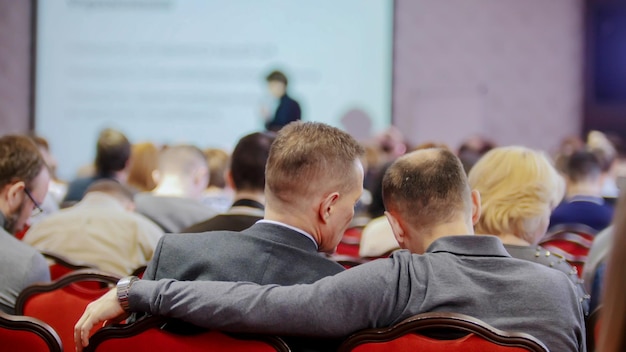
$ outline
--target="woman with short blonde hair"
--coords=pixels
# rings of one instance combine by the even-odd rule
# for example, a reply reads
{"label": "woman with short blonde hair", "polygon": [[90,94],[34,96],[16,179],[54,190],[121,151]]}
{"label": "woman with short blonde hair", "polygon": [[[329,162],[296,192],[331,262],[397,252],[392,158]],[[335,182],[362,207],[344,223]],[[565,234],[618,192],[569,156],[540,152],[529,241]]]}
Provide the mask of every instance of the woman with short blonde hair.
{"label": "woman with short blonde hair", "polygon": [[468,179],[472,189],[479,191],[481,198],[481,216],[475,227],[475,233],[498,236],[512,257],[536,262],[566,273],[576,286],[584,313],[588,313],[588,297],[574,269],[563,259],[536,245],[544,235],[548,227],[551,212],[563,198],[565,190],[565,182],[545,153],[520,146],[495,147],[483,156],[469,172]]}

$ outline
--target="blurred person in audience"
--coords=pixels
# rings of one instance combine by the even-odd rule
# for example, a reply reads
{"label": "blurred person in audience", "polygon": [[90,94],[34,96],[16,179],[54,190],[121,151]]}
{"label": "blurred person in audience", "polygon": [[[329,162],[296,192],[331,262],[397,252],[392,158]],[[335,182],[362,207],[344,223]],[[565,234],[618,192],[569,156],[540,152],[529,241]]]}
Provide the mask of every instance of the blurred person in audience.
{"label": "blurred person in audience", "polygon": [[394,236],[393,231],[385,215],[385,208],[383,198],[383,192],[382,187],[384,175],[392,163],[387,163],[380,168],[379,173],[375,182],[376,185],[372,192],[372,201],[368,209],[368,213],[371,219],[363,229],[359,246],[359,257],[369,258],[386,256],[394,250],[399,249],[399,245]]}
{"label": "blurred person in audience", "polygon": [[[57,164],[57,160],[51,152],[48,141],[44,138],[40,136],[33,136],[31,137],[37,146],[49,170],[51,178],[47,195],[42,205],[45,211],[47,205],[49,205],[52,210],[58,210],[58,207],[61,203],[67,191],[67,184],[59,180],[56,175]],[[53,206],[56,205],[56,208]]]}
{"label": "blurred person in audience", "polygon": [[[475,226],[476,233],[494,235],[498,236],[512,257],[541,264],[565,273],[575,285],[584,313],[588,313],[589,298],[575,270],[561,257],[555,255],[536,245],[545,234],[549,223],[551,211],[563,197],[564,189],[564,181],[545,154],[525,147],[518,146],[496,147],[485,154],[470,171],[468,178],[471,187],[480,193],[482,214]],[[562,293],[555,289],[551,293],[559,297]]]}
{"label": "blurred person in audience", "polygon": [[[191,234],[164,235],[144,275],[146,279],[174,278],[181,280],[208,280],[247,281],[288,285],[300,283],[309,283],[344,270],[342,266],[317,252],[333,252],[352,217],[354,205],[361,195],[363,174],[358,158],[362,151],[360,145],[349,135],[335,128],[319,123],[293,123],[282,129],[272,144],[273,137],[265,133],[257,133],[244,137],[234,150],[230,174],[235,184],[258,201],[266,200],[265,218],[242,232],[220,231]],[[303,345],[322,346],[313,349],[328,350],[327,341],[289,341],[292,348]],[[244,190],[252,188],[256,189],[252,194]],[[265,187],[265,196],[260,199],[261,193]]]}
{"label": "blurred person in audience", "polygon": [[626,302],[624,299],[624,292],[626,289],[626,217],[622,216],[626,213],[626,196],[622,195],[620,198],[617,210],[617,214],[623,215],[615,218],[613,234],[613,241],[609,254],[606,274],[604,283],[605,289],[603,296],[603,301],[601,323],[600,336],[597,350],[605,352],[620,352],[626,350],[626,336],[624,332],[626,329]]}
{"label": "blurred person in audience", "polygon": [[577,151],[581,150],[585,148],[585,142],[578,136],[569,136],[562,139],[559,145],[558,149],[554,155],[554,160],[555,168],[564,176],[566,172],[566,164],[568,159],[570,155]]}
{"label": "blurred person in audience", "polygon": [[92,183],[87,190],[82,200],[72,207],[61,210],[32,226],[22,240],[40,250],[59,254],[75,261],[93,264],[102,270],[122,276],[128,275],[141,266],[146,265],[153,255],[155,247],[163,232],[156,224],[134,212],[133,194],[129,188],[115,181],[103,179]]}
{"label": "blurred person in audience", "polygon": [[465,140],[462,144],[457,150],[457,154],[463,165],[464,169],[468,174],[471,169],[478,161],[482,156],[495,147],[494,143],[480,136],[472,136]]}
{"label": "blurred person in audience", "polygon": [[156,186],[153,175],[158,166],[158,162],[159,148],[154,144],[150,142],[144,142],[142,143],[137,143],[132,145],[131,151],[131,155],[128,170],[127,185],[141,192],[148,192],[153,190]]}
{"label": "blurred person in audience", "polygon": [[400,130],[400,129],[394,126],[390,126],[389,128],[380,134],[375,138],[379,147],[382,152],[382,163],[387,163],[393,161],[400,156],[405,154],[408,148],[404,136]]}
{"label": "blurred person in audience", "polygon": [[263,108],[262,113],[265,119],[265,127],[268,131],[272,131],[276,132],[291,122],[296,121],[301,119],[301,110],[299,104],[287,94],[288,80],[285,74],[280,71],[273,71],[266,77],[269,93],[276,99],[278,99],[278,104],[274,112],[270,112],[267,108]]}
{"label": "blurred person in audience", "polygon": [[607,198],[611,198],[613,203],[614,203],[619,194],[616,177],[614,170],[616,165],[617,157],[617,151],[615,146],[604,133],[597,131],[592,131],[588,133],[587,142],[587,147],[597,156],[601,166],[602,174],[602,186],[600,196]]}
{"label": "blurred person in audience", "polygon": [[88,334],[93,326],[106,319],[124,316],[125,311],[143,311],[182,319],[203,327],[236,332],[253,332],[273,334],[304,334],[308,336],[341,337],[363,328],[389,326],[416,314],[433,311],[454,312],[471,315],[503,330],[529,333],[543,342],[553,351],[585,351],[585,329],[581,309],[571,281],[561,272],[530,262],[511,258],[498,238],[493,236],[473,236],[473,225],[480,217],[480,194],[470,190],[465,173],[458,158],[448,150],[428,149],[414,152],[399,158],[388,170],[383,182],[383,191],[388,218],[400,246],[408,250],[395,251],[390,258],[375,260],[309,284],[282,287],[277,285],[259,286],[253,283],[212,282],[208,281],[178,282],[174,280],[149,281],[126,278],[118,282],[118,287],[89,305],[75,327],[75,339],[79,348],[88,343]]}
{"label": "blurred person in audience", "polygon": [[123,133],[113,129],[108,128],[101,131],[98,138],[96,146],[95,169],[95,175],[76,179],[69,184],[67,193],[63,201],[64,206],[71,205],[76,202],[81,200],[87,188],[94,182],[101,179],[111,179],[122,183],[126,183],[128,161],[129,161],[131,150],[131,144]]}
{"label": "blurred person in audience", "polygon": [[189,226],[216,215],[216,211],[200,202],[204,190],[209,180],[209,171],[206,159],[201,150],[194,146],[188,145],[176,145],[167,147],[160,151],[157,170],[153,174],[157,185],[153,191],[140,193],[135,196],[136,211],[146,216],[158,225],[167,233],[178,233]]}
{"label": "blurred person in audience", "polygon": [[214,209],[219,212],[224,212],[228,210],[232,204],[234,195],[233,190],[226,182],[226,174],[230,161],[231,156],[227,152],[222,149],[216,148],[207,148],[204,152],[209,168],[209,182],[206,189],[203,193],[202,200],[201,198],[202,203]]}
{"label": "blurred person in audience", "polygon": [[261,133],[257,132],[246,136],[239,140],[230,158],[230,166],[226,174],[226,184],[235,191],[234,201],[227,212],[193,225],[183,230],[182,233],[193,233],[220,230],[242,231],[263,218],[265,199],[264,195],[266,162],[269,154],[270,147],[274,139],[274,135],[269,133]]}
{"label": "blurred person in audience", "polygon": [[17,296],[25,287],[38,282],[46,282],[50,280],[48,264],[40,253],[35,249],[15,238],[13,234],[22,230],[33,213],[41,211],[40,203],[44,201],[50,181],[50,172],[36,145],[28,136],[6,135],[0,138],[0,310],[10,314],[15,314],[14,307]]}
{"label": "blurred person in audience", "polygon": [[613,207],[607,204],[601,196],[603,183],[601,162],[594,153],[587,150],[582,150],[572,153],[568,158],[565,166],[566,188],[566,193],[565,198],[552,212],[550,219],[549,228],[551,229],[559,225],[568,224],[581,224],[589,227],[593,229],[592,233],[602,230],[610,224],[613,214]]}

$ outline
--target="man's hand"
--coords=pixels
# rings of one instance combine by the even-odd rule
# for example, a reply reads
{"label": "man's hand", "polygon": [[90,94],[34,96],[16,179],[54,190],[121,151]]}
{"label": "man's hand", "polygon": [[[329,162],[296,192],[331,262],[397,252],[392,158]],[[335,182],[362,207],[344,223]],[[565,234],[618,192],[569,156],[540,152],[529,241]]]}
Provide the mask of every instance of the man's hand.
{"label": "man's hand", "polygon": [[97,300],[92,302],[86,307],[85,311],[75,326],[74,331],[74,335],[76,350],[80,352],[89,342],[89,335],[92,329],[95,325],[108,320],[115,320],[120,321],[124,319],[128,316],[121,307],[118,301],[116,288],[114,288]]}

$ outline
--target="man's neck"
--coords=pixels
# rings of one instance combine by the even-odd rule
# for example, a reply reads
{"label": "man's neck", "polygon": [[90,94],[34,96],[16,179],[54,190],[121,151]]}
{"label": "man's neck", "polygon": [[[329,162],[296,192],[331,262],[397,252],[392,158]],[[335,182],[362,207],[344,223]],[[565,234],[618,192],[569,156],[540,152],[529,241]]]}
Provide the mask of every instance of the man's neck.
{"label": "man's neck", "polygon": [[584,196],[601,197],[601,183],[597,181],[590,181],[588,182],[581,182],[568,185],[567,194],[567,199],[575,196]]}
{"label": "man's neck", "polygon": [[171,197],[192,198],[196,199],[199,195],[194,195],[191,186],[179,178],[177,177],[164,177],[163,179],[151,193],[158,196]]}
{"label": "man's neck", "polygon": [[473,227],[468,225],[465,221],[453,221],[445,223],[436,225],[429,230],[421,234],[422,241],[421,242],[421,251],[416,251],[410,250],[414,253],[421,254],[434,242],[439,239],[443,237],[465,235],[474,235]]}
{"label": "man's neck", "polygon": [[262,204],[265,204],[265,198],[263,190],[259,192],[243,190],[244,191],[236,191],[234,198],[234,202],[244,199],[252,200]]}

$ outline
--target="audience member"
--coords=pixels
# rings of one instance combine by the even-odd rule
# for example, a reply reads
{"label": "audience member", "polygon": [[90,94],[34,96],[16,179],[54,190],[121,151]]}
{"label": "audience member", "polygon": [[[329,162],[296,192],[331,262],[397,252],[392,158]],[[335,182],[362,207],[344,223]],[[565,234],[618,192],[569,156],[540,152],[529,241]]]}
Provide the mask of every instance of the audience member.
{"label": "audience member", "polygon": [[[480,195],[470,189],[460,161],[450,151],[433,149],[413,152],[399,159],[387,171],[383,189],[388,218],[400,246],[407,249],[394,252],[391,258],[375,260],[308,285],[282,287],[275,285],[261,287],[253,283],[153,281],[122,279],[117,288],[90,305],[76,325],[75,336],[78,346],[88,344],[88,333],[94,325],[104,320],[123,315],[125,311],[142,311],[179,318],[204,327],[234,331],[336,337],[344,336],[363,328],[388,326],[415,314],[432,311],[450,311],[472,315],[500,329],[529,333],[542,341],[553,351],[585,351],[585,330],[582,313],[572,284],[564,273],[525,261],[511,258],[497,237],[489,236],[473,236],[473,225],[480,216]],[[325,211],[320,216],[323,220],[329,214]],[[314,180],[314,176],[299,179]],[[324,205],[331,212],[334,207]]]}
{"label": "audience member", "polygon": [[601,196],[602,184],[602,168],[600,162],[594,153],[584,150],[572,153],[566,162],[566,174],[567,188],[565,200],[555,208],[552,213],[549,224],[550,228],[564,224],[583,224],[597,231],[604,229],[610,224],[613,214],[613,207],[607,204]]}
{"label": "audience member", "polygon": [[157,170],[154,174],[157,187],[151,192],[138,193],[135,198],[136,210],[153,221],[168,233],[178,233],[183,229],[217,214],[213,209],[204,205],[199,201],[203,191],[208,183],[209,174],[206,160],[201,150],[193,146],[187,145],[180,145],[166,147],[160,152]]}
{"label": "audience member", "polygon": [[216,148],[207,148],[204,152],[209,168],[209,182],[206,189],[203,193],[201,202],[219,212],[224,212],[229,209],[233,201],[233,190],[229,187],[227,187],[225,176],[230,160],[230,155],[222,149]]}
{"label": "audience member", "polygon": [[81,200],[87,188],[94,182],[101,179],[112,179],[124,183],[127,177],[126,171],[131,151],[131,144],[123,133],[113,129],[108,128],[101,131],[99,135],[96,147],[95,168],[95,175],[76,179],[69,184],[67,193],[63,201],[64,205],[71,205],[76,202]]}
{"label": "audience member", "polygon": [[83,199],[74,206],[55,213],[31,227],[24,237],[23,241],[39,249],[59,254],[76,261],[93,264],[100,269],[122,276],[128,275],[141,266],[146,265],[153,255],[155,247],[163,232],[159,227],[144,217],[134,212],[133,193],[125,186],[116,181],[103,179],[92,183],[87,190]]}
{"label": "audience member", "polygon": [[469,173],[471,169],[480,159],[484,155],[492,149],[495,148],[495,144],[493,142],[486,139],[480,136],[471,136],[462,143],[457,152],[457,155],[461,161],[463,165],[465,172]]}
{"label": "audience member", "polygon": [[226,176],[226,181],[230,188],[235,190],[235,200],[228,212],[216,216],[185,229],[181,232],[193,233],[220,230],[241,231],[251,226],[263,217],[265,199],[264,195],[265,179],[265,168],[270,149],[275,136],[265,133],[252,133],[240,139],[231,156],[231,164]]}
{"label": "audience member", "polygon": [[[626,288],[626,217],[622,216],[617,216],[614,223],[613,240],[613,244],[610,251],[605,282],[605,290],[603,298],[602,318],[598,351],[609,352],[620,352],[626,350],[626,336],[624,332],[626,328],[626,302],[624,299],[624,292]],[[622,196],[618,205],[618,214],[622,215],[626,213],[626,197]]]}
{"label": "audience member", "polygon": [[267,130],[276,132],[291,122],[296,121],[301,119],[301,110],[299,104],[287,94],[288,81],[286,75],[279,71],[272,71],[266,78],[270,94],[275,98],[279,100],[276,109],[273,113],[266,111],[264,113],[266,121],[265,126]]}
{"label": "audience member", "polygon": [[30,138],[23,136],[7,135],[0,138],[0,308],[3,312],[14,314],[14,307],[17,296],[26,287],[34,283],[49,281],[50,277],[48,265],[42,255],[33,248],[15,238],[13,234],[19,231],[24,227],[34,210],[40,211],[39,205],[45,198],[50,180],[49,171],[37,147]]}
{"label": "audience member", "polygon": [[614,171],[617,159],[617,152],[616,147],[613,143],[604,133],[597,131],[592,131],[588,133],[587,142],[587,147],[597,156],[601,166],[602,174],[602,184],[600,194],[600,196],[613,199],[613,201],[618,197],[619,193],[616,177]]}
{"label": "audience member", "polygon": [[[481,203],[482,215],[475,227],[475,233],[497,235],[504,244],[505,248],[513,257],[538,263],[565,273],[576,286],[577,293],[582,303],[584,314],[588,313],[588,296],[574,269],[564,259],[536,245],[545,234],[551,210],[559,203],[564,191],[564,181],[545,154],[525,147],[510,146],[495,148],[485,154],[470,171],[468,178],[470,186],[481,194]],[[550,291],[558,297],[562,294],[557,291]]]}
{"label": "audience member", "polygon": [[[363,176],[358,157],[362,150],[358,143],[345,133],[335,128],[318,123],[295,123],[287,126],[281,130],[272,145],[273,137],[263,133],[256,133],[243,138],[234,150],[231,174],[233,182],[246,194],[257,196],[256,192],[262,192],[265,183],[264,172],[267,163],[266,195],[267,203],[265,218],[241,233],[225,231],[190,234],[165,235],[160,242],[155,254],[144,275],[146,279],[174,278],[181,280],[209,280],[248,281],[264,284],[275,284],[290,285],[300,283],[311,283],[321,278],[343,271],[343,267],[331,260],[319,255],[318,251],[331,252],[336,247],[352,216],[353,207],[361,193]],[[306,344],[326,346],[326,341],[321,342],[307,341]],[[291,348],[299,347],[302,342],[290,340]],[[244,190],[256,189],[252,194]]]}
{"label": "audience member", "polygon": [[131,151],[131,155],[128,170],[127,185],[141,192],[151,192],[156,186],[153,175],[158,166],[159,147],[150,142],[144,142],[142,143],[137,143],[132,145]]}

